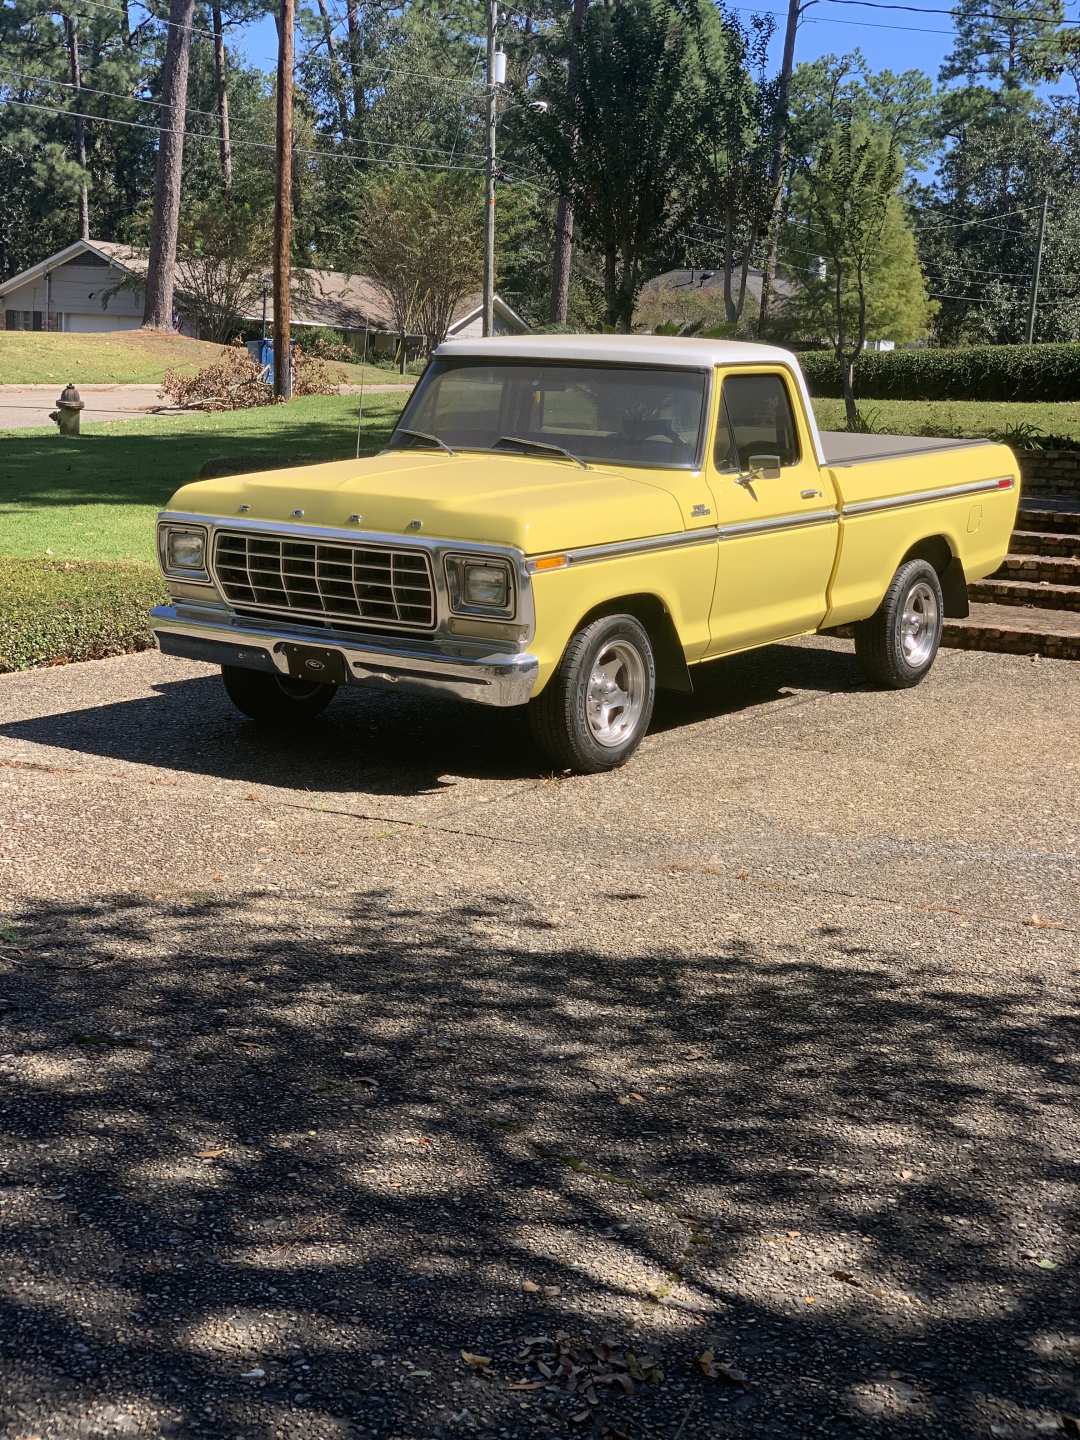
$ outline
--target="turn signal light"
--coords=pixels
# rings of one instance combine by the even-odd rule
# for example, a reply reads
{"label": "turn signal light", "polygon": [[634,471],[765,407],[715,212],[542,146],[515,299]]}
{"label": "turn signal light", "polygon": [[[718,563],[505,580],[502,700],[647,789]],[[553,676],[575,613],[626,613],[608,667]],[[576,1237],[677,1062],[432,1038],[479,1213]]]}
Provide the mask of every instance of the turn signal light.
{"label": "turn signal light", "polygon": [[534,562],[534,568],[536,572],[565,568],[569,562],[566,553],[541,557]]}

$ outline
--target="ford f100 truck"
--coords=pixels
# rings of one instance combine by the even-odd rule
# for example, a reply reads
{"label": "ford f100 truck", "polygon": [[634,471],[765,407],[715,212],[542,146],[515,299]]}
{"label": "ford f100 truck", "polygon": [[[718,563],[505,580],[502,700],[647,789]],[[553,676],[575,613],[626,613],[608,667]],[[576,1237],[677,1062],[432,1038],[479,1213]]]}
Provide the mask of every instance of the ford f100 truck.
{"label": "ford f100 truck", "polygon": [[853,626],[856,655],[871,682],[897,688],[918,684],[934,662],[945,616],[967,614],[967,583],[994,572],[1006,553],[1019,499],[1019,470],[1010,449],[988,442],[819,433],[797,359],[779,348],[725,341],[631,336],[529,336],[450,341],[438,347],[379,455],[193,483],[180,488],[158,520],[158,551],[171,602],[152,611],[161,652],[220,665],[228,694],[243,713],[262,723],[290,727],[318,715],[342,685],[381,683],[499,706],[527,706],[535,736],[556,766],[587,773],[626,762],[648,730],[657,685],[691,690],[696,666],[751,648],[836,627]]}

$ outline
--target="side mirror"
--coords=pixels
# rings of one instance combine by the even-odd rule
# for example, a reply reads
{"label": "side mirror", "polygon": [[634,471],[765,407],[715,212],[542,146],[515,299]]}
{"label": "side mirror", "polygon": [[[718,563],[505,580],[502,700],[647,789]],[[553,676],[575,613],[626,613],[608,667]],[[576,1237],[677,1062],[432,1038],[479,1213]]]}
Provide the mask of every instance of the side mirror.
{"label": "side mirror", "polygon": [[781,457],[777,455],[749,455],[747,465],[748,473],[751,480],[758,480],[779,479],[781,475]]}

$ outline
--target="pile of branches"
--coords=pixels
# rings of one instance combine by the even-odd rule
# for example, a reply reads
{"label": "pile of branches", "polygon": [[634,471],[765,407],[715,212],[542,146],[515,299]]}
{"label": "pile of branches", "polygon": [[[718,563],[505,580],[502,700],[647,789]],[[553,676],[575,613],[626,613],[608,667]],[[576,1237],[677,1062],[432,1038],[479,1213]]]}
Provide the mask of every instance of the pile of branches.
{"label": "pile of branches", "polygon": [[[224,412],[277,404],[280,400],[268,381],[263,367],[256,362],[241,343],[223,350],[218,361],[191,375],[172,370],[165,372],[160,393],[173,408],[211,412]],[[293,345],[293,397],[298,398],[309,395],[336,393],[340,379],[324,361],[306,355],[298,345]]]}

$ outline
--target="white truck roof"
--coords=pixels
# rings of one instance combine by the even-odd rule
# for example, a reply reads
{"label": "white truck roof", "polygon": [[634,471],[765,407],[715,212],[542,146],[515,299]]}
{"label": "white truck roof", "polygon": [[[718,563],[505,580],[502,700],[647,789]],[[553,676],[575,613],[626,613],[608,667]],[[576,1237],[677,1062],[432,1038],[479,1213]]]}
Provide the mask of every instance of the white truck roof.
{"label": "white truck roof", "polygon": [[719,365],[780,363],[798,369],[796,358],[792,353],[778,347],[739,341],[632,334],[581,335],[567,334],[526,335],[446,340],[434,351],[440,358],[473,357],[585,361],[696,368],[709,368]]}

